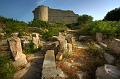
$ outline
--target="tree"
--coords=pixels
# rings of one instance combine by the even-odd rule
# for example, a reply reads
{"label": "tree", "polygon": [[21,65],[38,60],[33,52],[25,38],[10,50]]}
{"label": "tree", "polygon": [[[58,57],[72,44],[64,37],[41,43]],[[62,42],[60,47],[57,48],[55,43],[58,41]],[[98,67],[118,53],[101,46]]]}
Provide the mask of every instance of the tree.
{"label": "tree", "polygon": [[106,15],[103,20],[110,21],[120,21],[120,8],[114,8],[116,9],[112,10],[106,14]]}
{"label": "tree", "polygon": [[87,26],[92,22],[93,18],[92,16],[86,15],[81,15],[83,16],[79,16],[78,21],[79,25],[82,26],[82,27]]}

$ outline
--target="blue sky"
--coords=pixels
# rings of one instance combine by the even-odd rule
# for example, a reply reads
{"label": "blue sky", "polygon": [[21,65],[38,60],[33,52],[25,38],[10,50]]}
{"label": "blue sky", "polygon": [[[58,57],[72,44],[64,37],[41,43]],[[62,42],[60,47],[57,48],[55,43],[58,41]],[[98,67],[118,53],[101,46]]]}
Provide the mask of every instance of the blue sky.
{"label": "blue sky", "polygon": [[32,20],[33,19],[33,15],[32,12],[34,9],[35,8],[39,5],[46,5],[52,8],[54,8],[66,10],[72,10],[76,13],[80,15],[85,14],[86,14],[90,15],[94,17],[94,20],[99,20],[103,19],[107,12],[115,8],[116,8],[120,7],[120,0],[0,0],[0,16],[4,16],[9,18],[13,18],[19,20],[25,21],[27,22]]}

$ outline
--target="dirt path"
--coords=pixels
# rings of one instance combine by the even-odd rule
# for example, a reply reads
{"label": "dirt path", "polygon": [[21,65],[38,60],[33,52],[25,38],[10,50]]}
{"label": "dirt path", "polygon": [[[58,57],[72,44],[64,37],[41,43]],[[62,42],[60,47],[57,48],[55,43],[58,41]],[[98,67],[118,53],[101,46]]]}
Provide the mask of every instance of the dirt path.
{"label": "dirt path", "polygon": [[39,53],[35,56],[37,57],[33,59],[30,67],[29,68],[29,69],[25,75],[24,75],[22,79],[41,79],[42,66],[44,58],[44,55],[40,53]]}
{"label": "dirt path", "polygon": [[28,55],[27,57],[29,61],[29,63],[26,68],[23,69],[19,71],[14,75],[14,79],[41,79],[42,73],[42,69],[44,57],[44,55],[46,51],[44,50],[38,52],[37,53]]}

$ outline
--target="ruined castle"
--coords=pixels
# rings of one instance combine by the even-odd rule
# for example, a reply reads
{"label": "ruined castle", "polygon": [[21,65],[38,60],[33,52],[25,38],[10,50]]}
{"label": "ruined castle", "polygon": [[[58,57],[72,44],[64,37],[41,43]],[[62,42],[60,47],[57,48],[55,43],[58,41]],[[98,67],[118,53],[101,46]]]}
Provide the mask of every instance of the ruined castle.
{"label": "ruined castle", "polygon": [[48,21],[50,23],[63,23],[67,24],[76,23],[78,18],[78,14],[76,14],[72,11],[68,10],[63,10],[48,8],[50,7],[42,5],[40,6],[39,6],[36,8],[35,9],[33,12],[34,16],[34,19],[36,19],[44,21]]}

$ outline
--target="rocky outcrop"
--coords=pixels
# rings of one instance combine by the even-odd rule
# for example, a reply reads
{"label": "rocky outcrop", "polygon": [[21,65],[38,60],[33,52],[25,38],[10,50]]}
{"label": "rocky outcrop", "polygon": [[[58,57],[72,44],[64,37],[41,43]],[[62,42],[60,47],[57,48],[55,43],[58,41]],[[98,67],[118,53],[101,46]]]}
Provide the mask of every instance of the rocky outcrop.
{"label": "rocky outcrop", "polygon": [[105,65],[101,67],[98,67],[96,71],[96,75],[97,79],[120,79],[120,70],[115,66],[109,65]]}
{"label": "rocky outcrop", "polygon": [[21,41],[19,37],[16,36],[18,35],[13,34],[13,36],[12,37],[8,39],[11,52],[12,52],[12,55],[14,59],[15,60],[13,64],[14,64],[15,67],[24,66],[27,64],[26,55],[22,53],[22,50]]}

